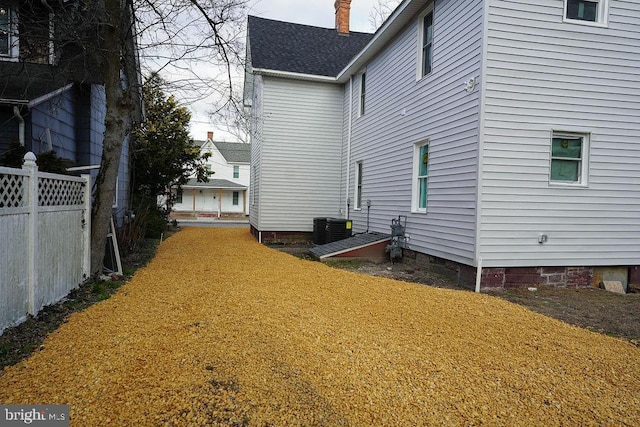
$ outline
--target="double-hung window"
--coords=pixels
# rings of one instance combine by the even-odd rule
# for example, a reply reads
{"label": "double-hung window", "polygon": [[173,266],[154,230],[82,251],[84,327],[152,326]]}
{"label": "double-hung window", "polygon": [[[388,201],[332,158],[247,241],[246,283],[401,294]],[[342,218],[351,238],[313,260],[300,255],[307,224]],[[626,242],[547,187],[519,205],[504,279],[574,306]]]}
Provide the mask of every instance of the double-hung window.
{"label": "double-hung window", "polygon": [[414,177],[413,181],[412,202],[412,210],[415,212],[426,212],[428,195],[429,158],[429,142],[423,142],[415,145],[414,148],[414,164],[413,173]]}
{"label": "double-hung window", "polygon": [[434,31],[433,8],[431,7],[420,15],[418,31],[418,80],[431,73],[433,62],[433,51]]}
{"label": "double-hung window", "polygon": [[233,178],[239,178],[239,166],[235,165],[233,167]]}
{"label": "double-hung window", "polygon": [[360,89],[359,110],[359,116],[361,116],[365,114],[366,97],[366,72],[362,72],[360,75]]}
{"label": "double-hung window", "polygon": [[356,175],[354,201],[354,209],[358,210],[362,208],[362,188],[363,168],[363,164],[361,161],[356,163]]}
{"label": "double-hung window", "polygon": [[608,0],[565,0],[564,18],[566,21],[600,25],[607,25],[608,7]]}
{"label": "double-hung window", "polygon": [[17,48],[14,34],[15,32],[15,26],[14,13],[12,9],[4,7],[0,7],[0,57],[17,57]]}
{"label": "double-hung window", "polygon": [[589,140],[589,134],[585,134],[568,132],[554,132],[552,136],[551,149],[550,183],[557,184],[570,184],[587,185]]}

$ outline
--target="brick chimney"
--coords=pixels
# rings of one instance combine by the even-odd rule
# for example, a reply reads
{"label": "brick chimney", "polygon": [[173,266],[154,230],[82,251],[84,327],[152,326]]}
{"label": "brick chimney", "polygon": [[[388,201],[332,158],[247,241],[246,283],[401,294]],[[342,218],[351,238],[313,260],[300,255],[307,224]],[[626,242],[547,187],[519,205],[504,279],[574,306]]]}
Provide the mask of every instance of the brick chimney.
{"label": "brick chimney", "polygon": [[209,140],[213,140],[213,133],[212,131],[208,131],[207,134],[207,139]]}
{"label": "brick chimney", "polygon": [[350,13],[350,6],[351,0],[335,0],[334,6],[335,8],[335,26],[339,34],[349,35]]}

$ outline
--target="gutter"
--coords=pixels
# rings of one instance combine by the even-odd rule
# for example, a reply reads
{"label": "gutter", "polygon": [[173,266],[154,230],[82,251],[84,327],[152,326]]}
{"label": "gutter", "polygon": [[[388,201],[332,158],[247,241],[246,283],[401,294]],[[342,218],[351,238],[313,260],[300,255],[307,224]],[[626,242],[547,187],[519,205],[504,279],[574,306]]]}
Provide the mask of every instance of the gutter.
{"label": "gutter", "polygon": [[73,87],[73,83],[70,83],[54,91],[41,96],[36,98],[32,100],[27,103],[27,108],[31,108],[39,104],[57,96],[65,92]]}
{"label": "gutter", "polygon": [[265,76],[286,78],[291,79],[330,83],[339,83],[336,77],[313,75],[311,74],[299,73],[260,68],[253,68],[253,74],[263,75]]}

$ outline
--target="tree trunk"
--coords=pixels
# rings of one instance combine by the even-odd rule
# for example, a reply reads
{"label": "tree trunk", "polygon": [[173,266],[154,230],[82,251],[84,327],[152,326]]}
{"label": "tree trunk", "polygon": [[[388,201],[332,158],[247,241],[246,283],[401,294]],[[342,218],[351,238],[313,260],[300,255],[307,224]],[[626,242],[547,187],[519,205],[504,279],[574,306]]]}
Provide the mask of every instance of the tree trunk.
{"label": "tree trunk", "polygon": [[97,185],[92,212],[91,249],[91,275],[95,276],[102,273],[103,263],[111,218],[113,214],[112,207],[115,195],[120,159],[122,152],[124,138],[128,133],[130,128],[132,104],[129,90],[124,89],[121,77],[122,64],[121,59],[124,52],[124,41],[127,35],[125,21],[124,1],[118,0],[104,0],[106,22],[102,31],[103,48],[100,61],[104,75],[106,106],[105,127],[101,165],[97,178]]}

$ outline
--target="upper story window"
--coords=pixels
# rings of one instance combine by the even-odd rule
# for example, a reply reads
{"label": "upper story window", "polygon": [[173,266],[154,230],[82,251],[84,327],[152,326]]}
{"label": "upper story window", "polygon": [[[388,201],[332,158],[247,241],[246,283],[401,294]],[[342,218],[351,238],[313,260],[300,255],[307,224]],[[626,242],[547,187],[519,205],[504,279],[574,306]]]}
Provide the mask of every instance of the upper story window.
{"label": "upper story window", "polygon": [[54,15],[43,8],[22,8],[19,15],[16,9],[0,7],[0,58],[45,64],[54,64],[56,60],[54,38],[55,33],[54,22]]}
{"label": "upper story window", "polygon": [[360,89],[359,110],[359,116],[361,116],[365,114],[366,99],[366,72],[362,72],[360,76]]}
{"label": "upper story window", "polygon": [[587,185],[588,168],[589,134],[566,132],[554,132],[552,136],[551,151],[550,182],[554,184],[570,184]]}
{"label": "upper story window", "polygon": [[11,57],[9,58],[17,57],[17,50],[15,34],[15,15],[12,9],[0,7],[0,57]]}
{"label": "upper story window", "polygon": [[233,178],[239,178],[239,167],[238,165],[234,165],[233,168]]}
{"label": "upper story window", "polygon": [[564,17],[566,21],[583,23],[588,24],[603,25],[607,25],[608,7],[608,0],[565,0],[565,12]]}
{"label": "upper story window", "polygon": [[419,16],[418,39],[418,79],[419,79],[431,73],[433,60],[433,43],[434,39],[433,24],[433,8],[432,6]]}

